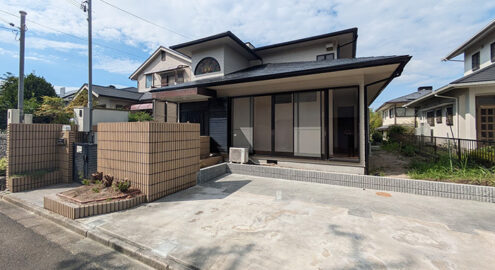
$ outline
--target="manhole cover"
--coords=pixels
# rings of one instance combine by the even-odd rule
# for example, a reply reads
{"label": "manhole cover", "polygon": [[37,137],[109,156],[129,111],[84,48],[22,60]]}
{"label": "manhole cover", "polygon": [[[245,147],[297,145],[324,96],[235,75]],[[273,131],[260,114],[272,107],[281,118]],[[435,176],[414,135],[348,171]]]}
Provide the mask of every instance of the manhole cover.
{"label": "manhole cover", "polygon": [[391,197],[393,196],[389,193],[383,192],[376,192],[376,195],[384,197]]}

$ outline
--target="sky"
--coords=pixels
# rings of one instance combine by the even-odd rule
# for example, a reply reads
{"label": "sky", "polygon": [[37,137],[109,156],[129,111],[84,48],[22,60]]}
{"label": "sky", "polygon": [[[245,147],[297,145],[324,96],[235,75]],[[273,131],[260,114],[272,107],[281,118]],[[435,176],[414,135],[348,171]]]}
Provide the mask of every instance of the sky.
{"label": "sky", "polygon": [[[234,0],[171,0],[163,1],[141,0],[93,0],[93,83],[100,85],[136,86],[136,82],[129,79],[129,75],[159,46],[169,46],[230,30],[245,42],[250,42],[257,47],[350,28],[358,26],[357,57],[391,55],[411,55],[412,58],[399,78],[394,79],[370,107],[376,108],[386,101],[416,91],[418,86],[432,86],[436,89],[462,76],[463,62],[444,62],[440,60],[495,18],[495,1],[477,0],[458,1],[404,0],[357,1],[347,0],[326,1],[320,0]],[[78,88],[87,81],[87,14],[80,9],[80,0],[0,0],[0,74],[11,73],[17,76],[19,67],[19,47],[18,36],[9,23],[19,24],[19,9],[27,12],[26,52],[25,73],[34,73],[45,78],[55,86],[57,93],[62,85],[69,90]],[[139,19],[107,4],[119,7],[147,20],[152,23]]]}

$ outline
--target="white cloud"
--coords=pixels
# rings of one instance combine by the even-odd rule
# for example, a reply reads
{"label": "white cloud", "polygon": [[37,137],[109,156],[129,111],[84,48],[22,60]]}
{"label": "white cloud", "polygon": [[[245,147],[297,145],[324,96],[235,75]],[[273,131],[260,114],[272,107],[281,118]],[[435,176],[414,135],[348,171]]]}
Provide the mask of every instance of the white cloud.
{"label": "white cloud", "polygon": [[127,76],[137,69],[137,67],[142,63],[126,58],[114,58],[106,56],[100,56],[94,58],[95,62],[94,67],[96,69],[104,70],[108,72],[122,74]]}

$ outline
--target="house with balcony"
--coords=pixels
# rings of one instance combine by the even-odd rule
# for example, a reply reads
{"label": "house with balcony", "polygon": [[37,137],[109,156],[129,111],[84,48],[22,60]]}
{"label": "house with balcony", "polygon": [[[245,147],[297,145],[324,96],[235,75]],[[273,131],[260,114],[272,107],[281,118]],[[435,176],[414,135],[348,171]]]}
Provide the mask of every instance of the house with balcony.
{"label": "house with balcony", "polygon": [[400,125],[412,130],[416,127],[416,113],[414,108],[408,108],[402,107],[406,104],[432,92],[432,86],[420,86],[418,90],[412,93],[390,100],[384,103],[376,110],[382,117],[382,126],[376,129],[379,131],[386,137],[387,133],[389,127],[395,125]]}
{"label": "house with balcony", "polygon": [[[130,77],[137,80],[139,91],[150,90],[154,100],[177,105],[178,121],[200,123],[202,135],[210,135],[212,147],[219,152],[227,154],[230,147],[248,148],[252,162],[269,162],[292,166],[310,166],[315,169],[363,174],[366,172],[368,157],[368,107],[388,84],[399,75],[411,57],[407,55],[394,56],[356,57],[358,32],[357,27],[340,31],[258,47],[243,41],[230,31],[171,46],[171,50],[184,57],[173,56],[185,61],[190,58],[190,68],[174,65],[166,69],[173,71],[180,69],[184,71],[184,80],[173,84],[168,83],[162,86],[163,78],[161,71],[154,71],[151,64],[145,64]],[[156,57],[148,63],[159,62],[161,57]]]}
{"label": "house with balcony", "polygon": [[464,76],[430,93],[404,105],[408,108],[415,108],[418,116],[418,124],[415,134],[420,135],[440,137],[449,137],[487,141],[495,141],[495,20],[494,20],[446,56],[443,60],[448,61],[462,55],[464,64]]}

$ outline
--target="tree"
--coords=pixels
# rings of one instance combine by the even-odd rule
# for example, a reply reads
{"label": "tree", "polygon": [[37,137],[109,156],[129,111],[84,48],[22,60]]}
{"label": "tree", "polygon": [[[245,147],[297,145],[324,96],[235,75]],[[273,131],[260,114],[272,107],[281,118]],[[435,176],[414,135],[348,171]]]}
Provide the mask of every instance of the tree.
{"label": "tree", "polygon": [[369,128],[370,134],[373,134],[376,130],[378,127],[382,126],[382,118],[379,112],[373,111],[370,107],[369,112]]}
{"label": "tree", "polygon": [[[73,113],[73,109],[77,107],[87,107],[88,99],[88,91],[89,90],[85,89],[83,90],[75,96],[75,98],[70,102],[66,108],[66,112],[71,113]],[[93,96],[93,109],[98,103],[98,102],[97,98]]]}
{"label": "tree", "polygon": [[[25,113],[32,113],[39,108],[39,106],[43,101],[43,97],[46,96],[55,97],[56,93],[54,87],[42,77],[36,75],[32,73],[25,77],[24,82],[24,109]],[[0,88],[0,128],[5,130],[6,126],[7,109],[17,108],[18,77],[14,76],[10,73],[6,73],[1,79]]]}
{"label": "tree", "polygon": [[40,107],[35,113],[35,117],[38,118],[38,122],[54,123],[63,124],[69,124],[70,119],[73,114],[65,111],[65,105],[63,99],[58,97],[54,97],[44,96],[43,98],[43,102]]}
{"label": "tree", "polygon": [[129,122],[141,122],[152,121],[153,119],[153,118],[150,114],[145,112],[140,111],[138,112],[133,112],[129,114],[129,119],[128,117]]}

